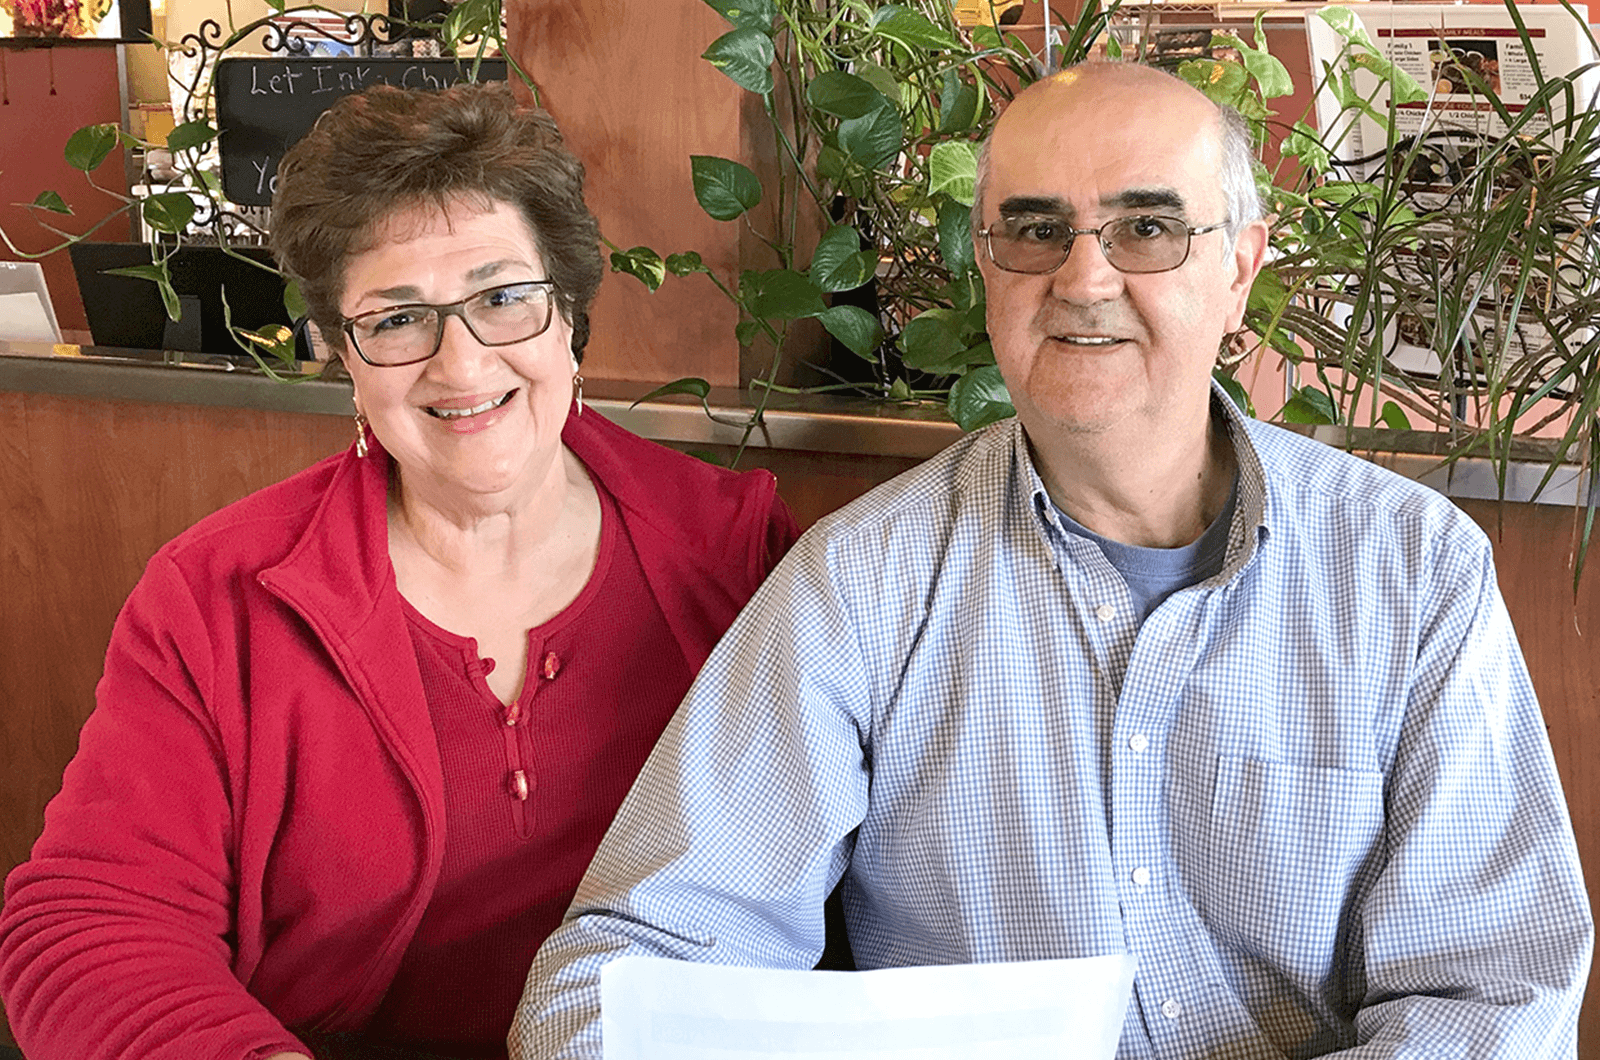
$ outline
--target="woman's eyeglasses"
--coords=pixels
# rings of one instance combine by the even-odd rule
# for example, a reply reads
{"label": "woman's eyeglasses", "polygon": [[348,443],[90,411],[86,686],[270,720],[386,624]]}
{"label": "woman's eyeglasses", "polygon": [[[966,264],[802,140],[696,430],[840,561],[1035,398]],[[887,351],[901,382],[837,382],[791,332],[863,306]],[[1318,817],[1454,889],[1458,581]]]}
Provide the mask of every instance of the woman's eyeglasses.
{"label": "woman's eyeglasses", "polygon": [[401,366],[421,362],[436,355],[441,345],[445,319],[452,315],[460,318],[474,338],[484,346],[505,346],[528,340],[542,334],[552,321],[555,296],[554,280],[518,282],[491,287],[449,304],[412,303],[382,308],[343,319],[343,331],[362,360],[372,366]]}

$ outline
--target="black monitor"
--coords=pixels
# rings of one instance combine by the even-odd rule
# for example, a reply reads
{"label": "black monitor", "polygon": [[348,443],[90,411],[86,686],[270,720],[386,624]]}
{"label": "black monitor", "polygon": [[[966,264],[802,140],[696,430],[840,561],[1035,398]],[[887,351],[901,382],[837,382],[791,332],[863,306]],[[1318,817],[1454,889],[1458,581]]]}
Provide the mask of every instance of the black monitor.
{"label": "black monitor", "polygon": [[[283,303],[284,282],[278,275],[236,258],[216,246],[183,246],[169,258],[169,272],[183,311],[179,321],[169,320],[157,286],[148,280],[106,274],[106,270],[152,263],[151,249],[147,244],[81,242],[71,245],[70,254],[95,345],[136,349],[176,350],[239,357],[248,356],[228,332],[223,305],[224,291],[235,327],[255,331],[272,324],[292,324]],[[265,248],[243,247],[232,251],[268,265],[273,259]]]}

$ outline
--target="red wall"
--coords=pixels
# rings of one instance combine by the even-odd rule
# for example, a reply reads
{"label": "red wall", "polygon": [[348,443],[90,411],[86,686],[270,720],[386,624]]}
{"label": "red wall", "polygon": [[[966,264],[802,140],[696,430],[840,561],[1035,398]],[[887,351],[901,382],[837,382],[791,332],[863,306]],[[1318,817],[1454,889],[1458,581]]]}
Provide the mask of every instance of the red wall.
{"label": "red wall", "polygon": [[[22,251],[43,251],[60,239],[36,226],[30,212],[12,204],[32,202],[41,190],[56,190],[74,210],[74,216],[44,215],[64,230],[82,233],[118,206],[120,201],[89,186],[83,173],[66,166],[62,153],[68,137],[81,126],[99,123],[121,123],[121,105],[114,45],[67,45],[50,48],[25,48],[0,43],[0,227]],[[88,328],[66,251],[42,260],[60,326],[71,331]],[[125,195],[127,188],[120,147],[93,175],[100,185]],[[118,217],[95,234],[95,240],[128,241],[130,228]],[[0,261],[18,258],[1,242]]]}

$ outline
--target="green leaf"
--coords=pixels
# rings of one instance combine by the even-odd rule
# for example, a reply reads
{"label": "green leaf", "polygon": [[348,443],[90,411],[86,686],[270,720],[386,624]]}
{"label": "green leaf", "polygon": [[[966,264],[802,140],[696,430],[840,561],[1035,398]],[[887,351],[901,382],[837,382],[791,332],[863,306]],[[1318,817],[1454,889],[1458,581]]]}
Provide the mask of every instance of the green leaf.
{"label": "green leaf", "polygon": [[1353,64],[1369,71],[1388,84],[1395,103],[1407,103],[1422,102],[1428,98],[1428,93],[1410,74],[1381,55],[1358,52],[1350,56]]}
{"label": "green leaf", "polygon": [[976,89],[962,80],[954,69],[945,72],[940,100],[938,131],[944,134],[953,134],[963,132],[971,128],[977,117],[979,98]]}
{"label": "green leaf", "polygon": [[1273,267],[1269,266],[1259,271],[1252,284],[1247,303],[1250,310],[1271,315],[1277,315],[1289,301],[1289,290]]}
{"label": "green leaf", "polygon": [[694,377],[685,377],[667,383],[653,390],[634,401],[630,407],[635,407],[644,402],[660,397],[679,394],[689,394],[698,398],[704,403],[710,394],[711,386],[705,379]]}
{"label": "green leaf", "polygon": [[929,157],[929,190],[931,194],[945,194],[968,207],[972,204],[976,174],[977,154],[976,145],[969,141],[958,140],[939,143],[932,148]]}
{"label": "green leaf", "polygon": [[762,187],[754,173],[740,163],[713,156],[691,156],[691,169],[695,196],[702,208],[714,219],[725,221],[735,219],[762,202]]}
{"label": "green leaf", "polygon": [[890,102],[900,101],[902,95],[899,83],[892,73],[882,66],[869,60],[861,60],[854,64],[854,74],[876,88]]}
{"label": "green leaf", "polygon": [[1280,61],[1263,49],[1253,48],[1236,35],[1225,33],[1213,34],[1212,43],[1231,46],[1239,52],[1242,64],[1249,75],[1255,79],[1261,97],[1268,99],[1291,95],[1294,90],[1292,77]]}
{"label": "green leaf", "polygon": [[707,4],[718,12],[722,17],[735,26],[752,28],[770,33],[776,17],[776,11],[772,0],[706,0]]}
{"label": "green leaf", "polygon": [[953,50],[959,48],[959,43],[949,34],[920,13],[905,7],[893,4],[876,9],[869,23],[869,29],[872,33],[905,46],[914,53],[929,50]]}
{"label": "green leaf", "polygon": [[850,290],[861,286],[872,279],[876,271],[878,255],[861,249],[861,236],[853,226],[839,225],[831,228],[821,239],[814,255],[809,271],[809,279],[823,292],[832,293]]}
{"label": "green leaf", "polygon": [[166,143],[168,149],[174,151],[196,148],[209,143],[217,137],[217,131],[204,121],[190,121],[177,126],[168,133]]}
{"label": "green leaf", "polygon": [[1323,144],[1317,131],[1302,121],[1296,121],[1290,134],[1284,138],[1282,145],[1282,154],[1299,158],[1302,164],[1316,173],[1326,173],[1332,163],[1330,153]]}
{"label": "green leaf", "polygon": [[1248,394],[1242,385],[1230,374],[1223,369],[1219,367],[1213,370],[1213,379],[1219,384],[1242,413],[1247,416],[1254,416],[1254,410]]}
{"label": "green leaf", "polygon": [[666,268],[658,254],[650,248],[643,246],[638,246],[625,251],[614,251],[610,256],[610,263],[613,271],[630,275],[640,280],[652,292],[659,288],[665,277]]}
{"label": "green leaf", "polygon": [[938,214],[938,235],[940,255],[953,277],[963,277],[976,267],[975,250],[972,237],[969,211],[957,203],[948,201],[940,204]]}
{"label": "green leaf", "polygon": [[69,137],[64,149],[65,160],[71,166],[84,172],[92,172],[103,163],[118,142],[118,126],[111,124],[99,124],[80,128]]}
{"label": "green leaf", "polygon": [[1115,61],[1120,60],[1124,54],[1122,45],[1115,36],[1107,35],[1105,42],[1106,55],[1108,59]]}
{"label": "green leaf", "polygon": [[296,348],[295,335],[293,329],[281,324],[271,324],[254,331],[246,330],[242,328],[229,327],[233,334],[248,349],[255,347],[254,352],[263,352],[286,364],[291,364],[295,361]]}
{"label": "green leaf", "polygon": [[297,281],[291,279],[286,284],[283,296],[283,304],[290,321],[298,321],[307,316],[309,310]]}
{"label": "green leaf", "polygon": [[827,310],[821,292],[808,277],[792,270],[778,269],[759,273],[748,270],[742,278],[741,286],[746,295],[746,307],[752,316],[769,320],[795,319],[819,316]]}
{"label": "green leaf", "polygon": [[967,348],[961,332],[961,316],[951,309],[933,308],[922,312],[908,322],[898,338],[898,344],[903,354],[903,361],[909,367],[920,369],[950,361]]}
{"label": "green leaf", "polygon": [[701,255],[696,252],[690,251],[669,255],[665,260],[665,268],[675,276],[682,277],[696,273],[709,273],[709,269],[704,265]]}
{"label": "green leaf", "polygon": [[765,32],[748,26],[740,26],[714,41],[701,56],[743,88],[762,95],[769,94],[773,88],[772,66],[776,57],[772,40]]}
{"label": "green leaf", "polygon": [[157,231],[173,234],[181,234],[196,212],[195,204],[187,193],[179,192],[154,194],[143,201],[142,210],[144,222]]}
{"label": "green leaf", "polygon": [[123,276],[147,280],[156,284],[161,295],[168,318],[174,321],[182,320],[181,303],[172,284],[165,259],[148,265],[139,265],[103,270],[106,275]]}
{"label": "green leaf", "polygon": [[467,39],[491,37],[498,34],[503,12],[500,0],[464,0],[451,8],[440,28],[439,33],[442,43],[452,50],[462,46]]}
{"label": "green leaf", "polygon": [[843,71],[834,70],[822,73],[811,82],[806,91],[807,98],[813,107],[828,114],[845,119],[861,117],[882,104],[878,101],[886,99],[880,91],[864,79]]}
{"label": "green leaf", "polygon": [[1382,422],[1387,426],[1396,430],[1410,430],[1411,426],[1408,416],[1402,408],[1395,402],[1391,400],[1385,402],[1381,411]]}
{"label": "green leaf", "polygon": [[999,31],[994,26],[987,24],[983,24],[973,27],[971,37],[974,48],[981,51],[1000,49],[1003,45]]}
{"label": "green leaf", "polygon": [[982,341],[962,350],[948,360],[924,366],[919,369],[929,374],[945,376],[964,374],[969,368],[978,365],[994,365],[992,345],[987,341]]}
{"label": "green leaf", "polygon": [[61,214],[69,215],[73,212],[56,191],[42,191],[33,201],[31,205],[36,208],[42,209]]}
{"label": "green leaf", "polygon": [[759,322],[751,320],[738,322],[735,327],[735,333],[736,341],[742,346],[750,346],[762,329]]}
{"label": "green leaf", "polygon": [[891,401],[903,401],[910,400],[913,396],[910,386],[904,378],[896,378],[887,393],[886,398]]}
{"label": "green leaf", "polygon": [[1284,422],[1302,424],[1337,424],[1339,420],[1338,411],[1331,397],[1323,390],[1310,386],[1305,386],[1297,389],[1280,414]]}
{"label": "green leaf", "polygon": [[875,352],[884,339],[884,332],[877,318],[865,309],[851,305],[839,305],[828,308],[819,318],[827,331],[855,354],[875,363],[877,359]]}
{"label": "green leaf", "polygon": [[903,130],[897,107],[885,101],[862,117],[841,121],[837,131],[838,146],[864,169],[876,169],[889,163],[899,155],[902,146]]}
{"label": "green leaf", "polygon": [[951,387],[947,406],[952,417],[963,430],[972,431],[1015,414],[1008,391],[997,367],[991,365],[977,368],[965,374]]}
{"label": "green leaf", "polygon": [[836,147],[828,144],[823,144],[818,153],[817,162],[817,172],[822,178],[837,183],[843,181],[847,171],[848,157]]}
{"label": "green leaf", "polygon": [[1340,36],[1353,44],[1360,45],[1372,50],[1376,50],[1359,17],[1353,10],[1347,7],[1331,6],[1318,9],[1314,12]]}
{"label": "green leaf", "polygon": [[1240,106],[1246,98],[1249,78],[1244,66],[1230,60],[1199,59],[1183,61],[1178,68],[1178,76],[1200,91],[1213,101],[1233,106]]}

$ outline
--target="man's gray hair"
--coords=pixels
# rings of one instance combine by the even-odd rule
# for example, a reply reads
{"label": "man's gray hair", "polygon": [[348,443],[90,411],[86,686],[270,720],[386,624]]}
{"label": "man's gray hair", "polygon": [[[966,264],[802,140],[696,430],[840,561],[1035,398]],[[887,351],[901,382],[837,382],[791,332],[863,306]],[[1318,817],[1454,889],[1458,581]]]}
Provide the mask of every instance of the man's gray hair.
{"label": "man's gray hair", "polygon": [[[1225,104],[1217,104],[1222,158],[1219,180],[1228,215],[1227,231],[1230,245],[1244,226],[1263,217],[1263,207],[1255,176],[1255,160],[1251,134],[1248,124],[1238,110]],[[983,226],[983,201],[989,175],[991,134],[986,138],[978,150],[973,200],[969,216],[974,239]]]}

